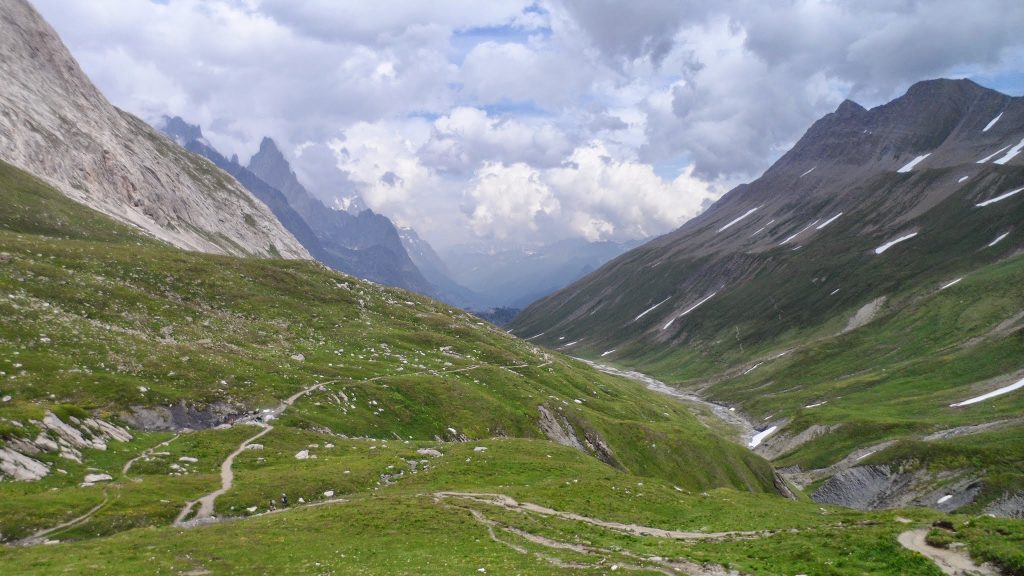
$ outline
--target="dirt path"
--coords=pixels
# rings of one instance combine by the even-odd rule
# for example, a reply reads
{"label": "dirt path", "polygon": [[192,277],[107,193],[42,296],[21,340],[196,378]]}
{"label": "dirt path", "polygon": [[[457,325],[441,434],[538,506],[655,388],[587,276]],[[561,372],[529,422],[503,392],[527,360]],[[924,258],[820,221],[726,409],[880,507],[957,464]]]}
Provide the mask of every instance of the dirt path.
{"label": "dirt path", "polygon": [[[262,425],[261,431],[245,440],[222,462],[220,470],[221,484],[220,488],[196,500],[189,501],[174,520],[174,526],[191,526],[212,521],[216,498],[232,489],[234,479],[233,464],[235,458],[245,450],[249,444],[269,433],[275,428],[269,422],[276,418],[301,397],[314,390],[322,388],[326,383],[318,383],[296,393],[268,412],[264,412],[260,416],[266,423]],[[197,503],[200,508],[193,519],[186,521]]]}
{"label": "dirt path", "polygon": [[31,535],[14,543],[14,545],[23,546],[28,546],[45,543],[46,536],[82,523],[89,519],[109,502],[109,497],[105,491],[103,501],[82,515],[63,523],[53,527],[38,531]]}
{"label": "dirt path", "polygon": [[[474,520],[485,527],[491,540],[524,555],[531,553],[527,548],[513,541],[498,536],[499,531],[554,553],[565,551],[595,559],[594,563],[569,562],[548,553],[534,552],[534,556],[559,568],[637,571],[655,572],[669,576],[684,574],[692,576],[733,576],[739,574],[717,565],[701,564],[683,558],[667,559],[659,557],[639,555],[624,549],[610,549],[574,542],[567,542],[536,534],[490,519],[481,511],[472,507],[455,505],[455,507],[468,511]],[[577,520],[584,517],[567,513],[560,513],[535,505],[524,503],[517,510],[538,513],[555,512],[556,516]],[[475,494],[471,500],[480,501],[480,497],[490,498],[489,503],[499,502],[510,506],[516,502],[505,496],[489,494]],[[438,493],[433,496],[445,506],[444,500],[460,493]],[[621,526],[615,523],[605,523],[591,519],[584,519],[602,526],[606,524]]]}
{"label": "dirt path", "polygon": [[760,538],[771,535],[772,531],[746,531],[702,532],[669,530],[632,524],[626,524],[591,518],[571,512],[563,512],[527,502],[519,502],[505,495],[488,493],[446,492],[438,492],[434,494],[436,499],[456,498],[500,507],[511,511],[531,513],[584,523],[634,535],[683,540],[696,540],[703,541],[728,539],[732,540]]}
{"label": "dirt path", "polygon": [[985,565],[979,566],[974,563],[966,553],[955,550],[937,548],[929,545],[925,540],[928,529],[916,529],[901,533],[898,537],[899,543],[907,549],[920,553],[935,563],[943,573],[952,576],[969,576],[973,575],[986,576],[999,576],[998,572]]}
{"label": "dirt path", "polygon": [[135,462],[152,454],[154,450],[168,445],[180,437],[180,432],[173,437],[156,445],[145,450],[139,455],[125,463],[122,469],[122,475],[126,476]]}

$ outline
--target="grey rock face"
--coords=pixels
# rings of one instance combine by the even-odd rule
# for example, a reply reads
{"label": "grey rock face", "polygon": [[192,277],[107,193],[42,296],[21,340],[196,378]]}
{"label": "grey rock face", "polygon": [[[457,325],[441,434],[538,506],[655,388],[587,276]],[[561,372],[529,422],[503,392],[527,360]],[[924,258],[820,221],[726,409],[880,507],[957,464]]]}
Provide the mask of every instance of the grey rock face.
{"label": "grey rock face", "polygon": [[252,157],[247,167],[250,172],[283,194],[292,208],[301,216],[316,235],[326,257],[320,259],[333,268],[373,281],[414,291],[432,296],[436,295],[436,290],[423,276],[410,258],[393,223],[386,217],[367,210],[354,215],[344,211],[330,209],[305,189],[274,142],[265,137],[258,153]]}
{"label": "grey rock face", "polygon": [[208,162],[180,148],[139,119],[112,106],[84,74],[51,27],[23,0],[8,0],[0,14],[0,79],[0,158],[49,182],[70,197],[180,248],[214,253],[309,258],[307,251],[277,221],[267,208],[230,177]]}
{"label": "grey rock face", "polygon": [[72,416],[65,422],[48,410],[41,421],[30,421],[33,425],[42,430],[34,439],[14,436],[5,439],[5,446],[0,449],[0,480],[6,477],[18,481],[33,481],[45,477],[50,471],[51,466],[32,457],[45,453],[58,453],[63,458],[82,463],[82,449],[106,450],[109,441],[126,442],[131,440],[132,436],[126,429],[102,420],[91,418],[80,419]]}

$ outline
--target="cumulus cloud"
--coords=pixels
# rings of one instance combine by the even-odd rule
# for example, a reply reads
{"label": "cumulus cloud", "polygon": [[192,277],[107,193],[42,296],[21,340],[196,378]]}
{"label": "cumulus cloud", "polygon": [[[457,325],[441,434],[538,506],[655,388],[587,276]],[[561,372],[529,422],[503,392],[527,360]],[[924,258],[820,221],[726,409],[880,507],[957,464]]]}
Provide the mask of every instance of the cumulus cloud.
{"label": "cumulus cloud", "polygon": [[574,150],[560,166],[539,170],[522,163],[513,164],[487,163],[476,174],[468,196],[472,203],[471,223],[475,232],[481,236],[504,239],[514,235],[520,239],[532,240],[576,236],[592,241],[637,239],[670,231],[698,213],[706,200],[717,197],[719,191],[692,176],[692,168],[685,171],[672,181],[666,182],[655,174],[651,166],[634,161],[614,158],[601,142],[595,141]]}
{"label": "cumulus cloud", "polygon": [[329,200],[358,190],[373,208],[443,245],[476,235],[544,241],[572,235],[593,239],[625,239],[660,233],[680,224],[729,183],[755,177],[794,142],[813,121],[849,97],[871,107],[898,95],[915,81],[946,75],[972,77],[1018,94],[1021,90],[1019,70],[1024,59],[1024,4],[1015,0],[978,0],[966,8],[961,1],[879,2],[872,0],[796,0],[792,2],[665,0],[390,0],[383,5],[352,0],[201,0],[77,2],[34,0],[88,72],[115,104],[151,120],[168,113],[202,125],[207,136],[223,153],[249,157],[263,136],[274,137],[294,162],[300,177]]}
{"label": "cumulus cloud", "polygon": [[419,151],[419,156],[427,163],[444,172],[455,174],[470,174],[484,162],[500,162],[508,164],[522,162],[535,166],[544,167],[558,164],[572,148],[570,137],[551,121],[526,118],[521,120],[511,117],[494,117],[482,110],[470,107],[459,107],[434,122],[430,139]]}

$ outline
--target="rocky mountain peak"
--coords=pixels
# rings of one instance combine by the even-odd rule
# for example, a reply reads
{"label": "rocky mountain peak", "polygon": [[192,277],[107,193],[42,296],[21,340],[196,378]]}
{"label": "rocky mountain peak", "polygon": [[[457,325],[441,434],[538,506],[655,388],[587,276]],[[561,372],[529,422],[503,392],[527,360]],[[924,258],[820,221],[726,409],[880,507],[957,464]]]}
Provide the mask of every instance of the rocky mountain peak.
{"label": "rocky mountain peak", "polygon": [[856,116],[867,111],[865,108],[859,104],[849,99],[845,99],[839,106],[833,114],[838,117],[844,118]]}
{"label": "rocky mountain peak", "polygon": [[184,146],[189,142],[199,140],[203,138],[201,127],[197,125],[189,124],[179,116],[172,117],[164,116],[161,130],[166,134],[171,137],[180,145]]}
{"label": "rocky mountain peak", "polygon": [[259,151],[250,158],[248,168],[270,184],[283,192],[287,195],[291,194],[301,186],[289,163],[274,141],[268,137],[264,137],[261,142]]}

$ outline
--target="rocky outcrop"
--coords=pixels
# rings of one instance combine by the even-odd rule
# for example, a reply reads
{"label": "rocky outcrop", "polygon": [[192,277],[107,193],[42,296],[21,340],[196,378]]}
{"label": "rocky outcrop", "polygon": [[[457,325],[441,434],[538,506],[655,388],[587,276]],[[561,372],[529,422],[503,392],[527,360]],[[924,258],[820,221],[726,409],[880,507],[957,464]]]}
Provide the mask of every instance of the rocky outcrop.
{"label": "rocky outcrop", "polygon": [[173,431],[210,429],[226,423],[239,416],[241,412],[239,408],[225,404],[217,403],[201,408],[181,402],[170,406],[133,406],[130,413],[122,415],[123,419],[136,428],[149,431]]}
{"label": "rocky outcrop", "polygon": [[46,476],[49,472],[49,466],[8,447],[0,448],[0,478],[4,477],[8,477],[16,481],[31,481],[38,480]]}
{"label": "rocky outcrop", "polygon": [[538,426],[548,439],[559,444],[576,449],[585,454],[594,456],[603,462],[617,468],[622,467],[611,448],[607,445],[597,432],[592,430],[584,430],[582,442],[572,425],[563,414],[555,415],[543,405],[537,405],[540,416]]}
{"label": "rocky outcrop", "polygon": [[1017,493],[1015,494],[1006,494],[1002,497],[988,504],[984,510],[985,514],[1001,517],[1024,519],[1024,493]]}
{"label": "rocky outcrop", "polygon": [[755,452],[769,460],[773,460],[796,449],[804,444],[827,434],[838,428],[838,425],[812,425],[795,434],[781,433],[769,436],[758,445]]}
{"label": "rocky outcrop", "polygon": [[106,450],[110,441],[125,442],[132,440],[132,436],[126,429],[97,418],[80,418],[69,416],[66,422],[48,410],[41,421],[29,420],[30,424],[41,430],[34,439],[24,437],[12,436],[4,439],[5,446],[0,451],[0,477],[8,477],[14,480],[37,480],[49,474],[50,465],[32,457],[48,453],[56,454],[65,459],[81,463],[83,458],[82,450],[88,449],[99,450]]}
{"label": "rocky outcrop", "polygon": [[181,248],[216,253],[301,258],[310,257],[296,239],[281,226],[266,207],[229,176],[200,157],[186,152],[142,121],[112,106],[88,79],[53,30],[25,0],[7,0],[0,11],[0,78],[0,158],[44,179],[69,197]]}
{"label": "rocky outcrop", "polygon": [[905,468],[887,465],[867,465],[850,468],[835,475],[813,493],[811,497],[815,502],[845,506],[862,510],[873,510],[912,506],[928,507],[945,512],[952,512],[974,502],[984,488],[977,474],[967,470],[931,472],[923,468]]}
{"label": "rocky outcrop", "polygon": [[538,423],[541,430],[549,440],[565,446],[574,448],[584,453],[590,453],[587,449],[577,437],[575,431],[564,415],[560,415],[556,418],[545,406],[539,404],[538,409],[540,414],[540,418]]}
{"label": "rocky outcrop", "polygon": [[911,475],[895,472],[887,465],[879,466],[863,466],[851,468],[834,476],[811,495],[812,499],[817,502],[837,505],[866,510],[882,508],[893,494],[905,490],[911,482]]}

